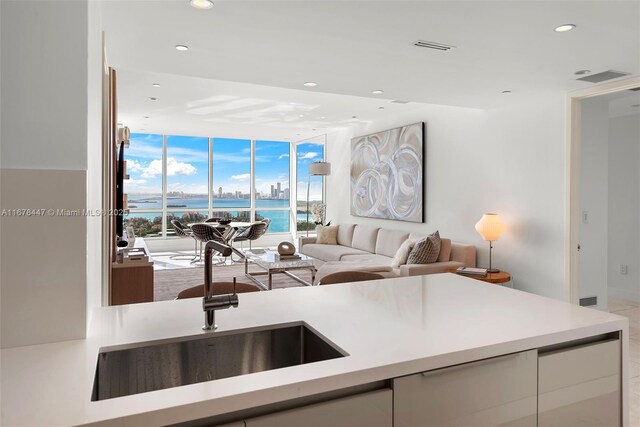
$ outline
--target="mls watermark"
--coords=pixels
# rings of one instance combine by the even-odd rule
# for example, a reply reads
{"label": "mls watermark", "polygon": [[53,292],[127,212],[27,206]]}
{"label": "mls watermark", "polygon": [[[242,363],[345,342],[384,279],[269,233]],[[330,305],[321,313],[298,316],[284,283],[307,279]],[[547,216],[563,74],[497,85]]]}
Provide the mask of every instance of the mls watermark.
{"label": "mls watermark", "polygon": [[44,216],[53,217],[80,217],[103,216],[124,215],[128,213],[127,211],[120,209],[75,209],[77,210],[65,209],[39,208],[21,208],[17,209],[2,209],[0,212],[0,216],[5,217],[40,217]]}

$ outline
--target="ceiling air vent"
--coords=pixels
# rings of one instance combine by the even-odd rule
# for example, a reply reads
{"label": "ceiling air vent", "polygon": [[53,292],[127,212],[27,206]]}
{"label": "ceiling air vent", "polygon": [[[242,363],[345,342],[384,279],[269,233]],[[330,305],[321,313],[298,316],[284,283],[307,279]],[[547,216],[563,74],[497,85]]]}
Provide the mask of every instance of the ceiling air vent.
{"label": "ceiling air vent", "polygon": [[609,80],[629,75],[631,73],[611,70],[603,72],[586,76],[576,79],[576,80],[589,82],[594,83],[598,83]]}
{"label": "ceiling air vent", "polygon": [[414,46],[433,49],[443,51],[447,51],[455,47],[453,46],[447,45],[439,43],[432,42],[420,40],[419,40],[412,43]]}

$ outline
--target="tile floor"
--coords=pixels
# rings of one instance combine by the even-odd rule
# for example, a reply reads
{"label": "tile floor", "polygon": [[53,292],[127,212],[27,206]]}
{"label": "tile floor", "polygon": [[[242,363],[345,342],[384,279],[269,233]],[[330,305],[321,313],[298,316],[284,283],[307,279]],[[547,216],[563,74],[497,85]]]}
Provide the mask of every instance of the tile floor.
{"label": "tile floor", "polygon": [[640,427],[640,303],[627,300],[609,297],[608,301],[609,311],[612,313],[629,318],[629,329],[630,333],[629,350],[630,354],[629,361],[629,380],[630,426],[635,427]]}

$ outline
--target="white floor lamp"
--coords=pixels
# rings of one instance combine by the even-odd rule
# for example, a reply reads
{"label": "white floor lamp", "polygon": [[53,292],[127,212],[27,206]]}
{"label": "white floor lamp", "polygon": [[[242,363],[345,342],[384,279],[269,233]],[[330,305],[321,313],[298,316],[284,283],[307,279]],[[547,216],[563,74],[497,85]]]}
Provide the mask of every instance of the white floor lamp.
{"label": "white floor lamp", "polygon": [[306,235],[309,236],[309,202],[310,184],[311,176],[327,176],[331,174],[331,164],[328,162],[314,162],[309,165],[309,174],[307,191],[306,206]]}

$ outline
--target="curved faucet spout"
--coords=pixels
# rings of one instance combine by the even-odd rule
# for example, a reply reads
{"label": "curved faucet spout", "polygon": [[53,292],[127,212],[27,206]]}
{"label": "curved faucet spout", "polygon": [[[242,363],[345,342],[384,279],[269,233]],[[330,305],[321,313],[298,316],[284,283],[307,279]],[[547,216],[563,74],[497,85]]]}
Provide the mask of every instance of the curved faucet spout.
{"label": "curved faucet spout", "polygon": [[212,268],[212,257],[214,251],[226,256],[230,256],[233,250],[228,246],[215,241],[208,241],[205,247],[204,286],[203,309],[205,313],[205,324],[203,327],[204,330],[214,330],[218,327],[215,324],[215,310],[224,309],[231,307],[237,307],[239,303],[235,288],[236,280],[234,276],[234,293],[229,295],[221,295],[215,296],[213,291]]}

